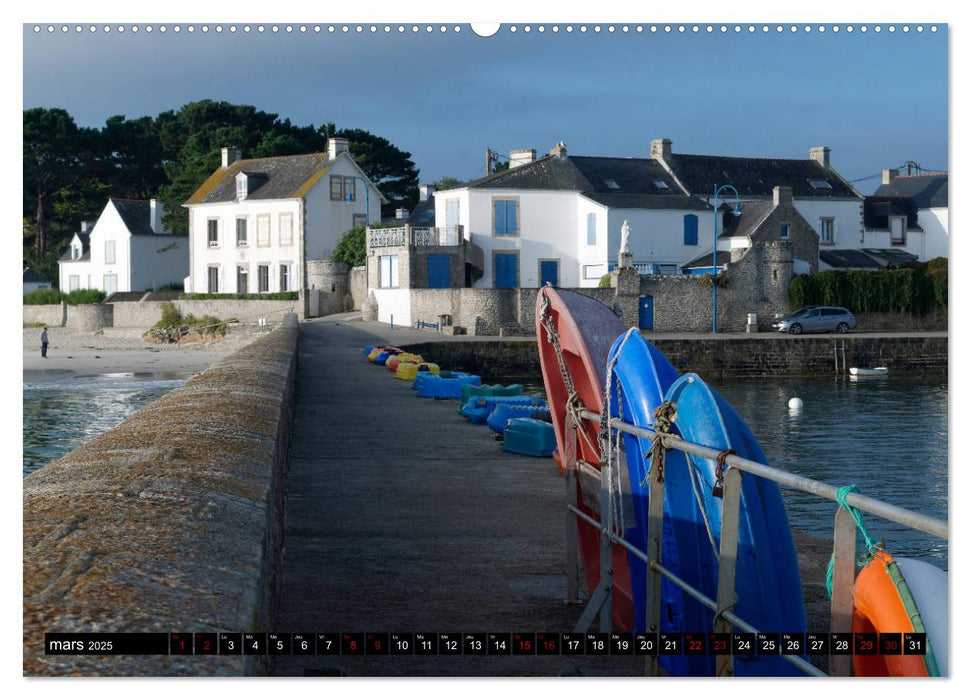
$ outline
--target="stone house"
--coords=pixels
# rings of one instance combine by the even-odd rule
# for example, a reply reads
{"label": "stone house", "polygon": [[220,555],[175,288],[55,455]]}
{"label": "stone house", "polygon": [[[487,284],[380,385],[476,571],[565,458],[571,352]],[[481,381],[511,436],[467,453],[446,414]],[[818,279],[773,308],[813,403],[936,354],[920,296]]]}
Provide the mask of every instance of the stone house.
{"label": "stone house", "polygon": [[179,236],[165,230],[162,224],[163,208],[161,203],[154,199],[145,201],[110,198],[94,225],[82,224],[82,230],[74,235],[67,249],[59,260],[59,287],[64,293],[80,289],[99,289],[110,295],[116,292],[150,291],[167,284],[175,284],[182,281],[189,264],[189,243],[185,236]]}
{"label": "stone house", "polygon": [[317,287],[312,270],[328,266],[308,263],[326,263],[341,236],[351,228],[380,219],[380,208],[385,198],[354,161],[347,139],[331,138],[326,153],[251,159],[243,159],[239,148],[222,148],[222,164],[184,204],[189,210],[190,261],[185,291],[199,293],[267,293],[293,291],[301,292],[305,314],[314,315],[313,301],[306,292]]}

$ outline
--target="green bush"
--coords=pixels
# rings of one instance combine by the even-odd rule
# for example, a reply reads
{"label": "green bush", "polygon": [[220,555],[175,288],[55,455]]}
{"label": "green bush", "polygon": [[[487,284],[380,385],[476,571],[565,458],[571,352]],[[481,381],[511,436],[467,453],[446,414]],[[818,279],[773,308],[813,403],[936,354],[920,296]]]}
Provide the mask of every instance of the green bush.
{"label": "green bush", "polygon": [[331,261],[343,262],[352,267],[366,265],[366,230],[364,226],[358,226],[343,234],[331,255]]}
{"label": "green bush", "polygon": [[789,285],[790,308],[795,309],[807,305],[839,305],[858,313],[889,312],[922,316],[934,310],[947,310],[947,260],[940,258],[928,263],[908,263],[898,268],[886,268],[878,270],[828,270],[812,275],[795,275]]}
{"label": "green bush", "polygon": [[161,319],[150,329],[149,334],[159,339],[174,341],[179,333],[185,333],[193,330],[197,330],[203,333],[216,333],[225,332],[228,322],[209,315],[198,317],[191,314],[184,316],[173,302],[163,302],[160,307],[161,311]]}
{"label": "green bush", "polygon": [[599,288],[609,288],[612,286],[611,279],[611,274],[606,272],[600,279],[598,285]]}
{"label": "green bush", "polygon": [[66,294],[55,288],[49,289],[40,289],[24,295],[23,300],[23,305],[38,305],[59,304],[63,301],[70,305],[94,304],[102,302],[106,296],[104,292],[94,289],[87,289],[75,290]]}
{"label": "green bush", "polygon": [[57,288],[50,288],[48,289],[38,289],[32,292],[23,295],[23,305],[37,305],[60,304],[63,296]]}
{"label": "green bush", "polygon": [[103,291],[95,289],[80,289],[73,291],[66,295],[65,300],[69,305],[78,305],[100,303],[107,297]]}

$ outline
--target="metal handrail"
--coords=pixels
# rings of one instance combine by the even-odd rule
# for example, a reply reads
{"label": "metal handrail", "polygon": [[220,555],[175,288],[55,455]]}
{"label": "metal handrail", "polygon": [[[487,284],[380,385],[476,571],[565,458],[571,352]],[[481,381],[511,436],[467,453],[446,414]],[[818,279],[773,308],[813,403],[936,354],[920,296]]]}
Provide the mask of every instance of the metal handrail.
{"label": "metal handrail", "polygon": [[[659,438],[662,446],[714,460],[721,458],[725,465],[721,536],[716,602],[662,566],[660,559],[664,493],[664,482],[659,473],[659,465],[652,460],[649,473],[647,554],[634,546],[611,528],[613,503],[605,469],[600,470],[600,522],[578,510],[576,480],[579,469],[576,450],[567,445],[567,454],[573,456],[566,468],[569,518],[577,517],[601,532],[601,579],[577,625],[576,631],[584,631],[598,613],[602,630],[608,631],[612,614],[612,545],[616,543],[647,564],[646,621],[648,630],[659,631],[661,576],[715,612],[716,631],[729,631],[732,625],[751,633],[760,631],[733,614],[741,489],[741,472],[746,472],[801,491],[836,501],[837,488],[827,483],[803,477],[734,455],[725,456],[718,450],[611,418],[608,422],[609,428],[648,439]],[[852,625],[853,597],[856,545],[856,525],[848,511],[841,507],[837,511],[834,528],[833,580],[830,628],[832,632],[850,632]],[[949,539],[947,522],[851,492],[844,500],[848,505],[942,539]],[[573,599],[578,588],[577,543],[573,528],[568,521],[568,598]],[[849,676],[852,657],[830,653],[830,675]],[[826,676],[824,672],[797,656],[780,655],[788,662],[811,675]],[[716,655],[716,675],[732,675],[734,662],[731,655]],[[647,659],[646,673],[656,675],[659,669],[657,655]],[[601,415],[582,408],[579,417],[600,423]],[[577,433],[569,429],[574,425],[568,417],[567,434],[573,442]]]}

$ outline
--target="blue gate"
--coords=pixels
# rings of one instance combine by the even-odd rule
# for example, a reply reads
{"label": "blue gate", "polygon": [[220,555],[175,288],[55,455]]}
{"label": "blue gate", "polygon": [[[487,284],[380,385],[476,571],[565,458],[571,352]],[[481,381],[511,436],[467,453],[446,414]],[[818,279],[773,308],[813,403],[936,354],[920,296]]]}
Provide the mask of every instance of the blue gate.
{"label": "blue gate", "polygon": [[495,288],[514,288],[518,287],[518,253],[494,253],[495,277]]}
{"label": "blue gate", "polygon": [[559,261],[540,261],[540,286],[545,286],[548,282],[551,286],[556,287],[558,286],[558,275]]}
{"label": "blue gate", "polygon": [[639,328],[643,330],[653,330],[654,300],[652,296],[640,297],[639,304]]}
{"label": "blue gate", "polygon": [[450,271],[450,256],[443,254],[434,254],[427,257],[428,266],[427,273],[427,288],[448,288],[451,286]]}

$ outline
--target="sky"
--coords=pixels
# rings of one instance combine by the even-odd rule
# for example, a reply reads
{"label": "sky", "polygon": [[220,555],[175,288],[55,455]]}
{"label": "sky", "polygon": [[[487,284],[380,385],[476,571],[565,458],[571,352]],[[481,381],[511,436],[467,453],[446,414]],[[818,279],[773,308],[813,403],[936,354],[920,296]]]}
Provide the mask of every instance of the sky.
{"label": "sky", "polygon": [[[490,37],[477,36],[467,23],[429,24],[388,24],[375,22],[358,25],[323,25],[288,23],[262,24],[195,22],[192,34],[187,28],[146,31],[146,23],[107,23],[75,32],[76,25],[26,23],[23,27],[23,107],[64,107],[81,126],[101,126],[110,115],[153,116],[203,98],[252,105],[301,125],[334,122],[340,127],[367,129],[411,153],[423,183],[450,176],[464,181],[484,174],[486,148],[503,154],[526,147],[545,155],[559,140],[574,154],[647,158],[652,138],[671,138],[674,152],[805,159],[813,146],[831,147],[831,163],[847,180],[865,178],[913,160],[926,170],[948,169],[948,24],[895,25],[896,32],[848,23],[785,24],[744,23],[723,33],[720,24],[686,23],[651,32],[649,23],[506,23]],[[867,195],[881,182],[875,177],[855,183]]]}

